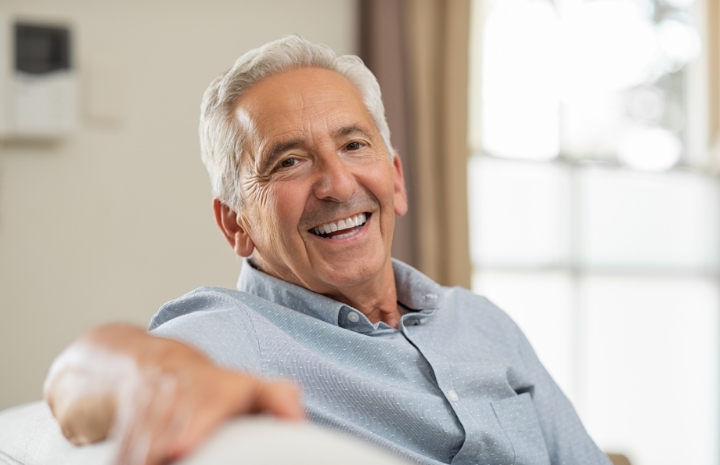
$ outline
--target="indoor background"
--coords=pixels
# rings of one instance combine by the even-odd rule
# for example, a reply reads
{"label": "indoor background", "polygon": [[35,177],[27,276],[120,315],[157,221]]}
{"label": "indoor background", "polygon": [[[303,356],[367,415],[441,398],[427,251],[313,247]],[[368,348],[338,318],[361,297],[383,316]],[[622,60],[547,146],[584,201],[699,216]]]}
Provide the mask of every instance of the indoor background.
{"label": "indoor background", "polygon": [[215,224],[209,181],[199,156],[197,129],[201,96],[212,79],[229,67],[245,51],[292,32],[349,53],[357,53],[357,7],[354,1],[186,1],[2,0],[0,10],[29,19],[67,21],[72,25],[73,57],[78,73],[79,126],[75,134],[55,140],[4,141],[0,147],[0,314],[0,408],[40,398],[43,379],[53,356],[84,331],[103,322],[121,321],[144,325],[163,303],[202,285],[233,287],[241,266]]}
{"label": "indoor background", "polygon": [[[39,399],[44,376],[54,356],[83,331],[105,322],[122,321],[144,325],[162,303],[202,285],[233,287],[240,265],[213,222],[209,184],[198,154],[197,123],[201,95],[210,80],[248,49],[291,32],[363,58],[380,80],[395,148],[404,162],[411,209],[397,224],[393,253],[445,285],[463,285],[487,296],[517,320],[603,450],[627,455],[634,465],[720,464],[720,190],[719,10],[717,0],[441,0],[168,1],[3,0],[0,17],[69,25],[72,33],[72,61],[77,76],[77,129],[63,138],[0,139],[0,409]],[[5,35],[0,22],[0,73],[12,68]],[[0,79],[0,107],[9,92]]]}

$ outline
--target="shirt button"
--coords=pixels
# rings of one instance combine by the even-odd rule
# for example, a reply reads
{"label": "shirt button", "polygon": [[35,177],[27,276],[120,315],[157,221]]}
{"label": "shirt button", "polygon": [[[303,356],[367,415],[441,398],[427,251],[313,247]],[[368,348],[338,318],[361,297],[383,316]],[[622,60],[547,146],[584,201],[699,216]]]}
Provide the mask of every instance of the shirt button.
{"label": "shirt button", "polygon": [[360,317],[359,316],[356,312],[352,312],[348,314],[348,319],[352,322],[354,323],[359,321]]}
{"label": "shirt button", "polygon": [[453,402],[457,402],[459,398],[455,390],[449,390],[447,394],[448,394],[448,398]]}

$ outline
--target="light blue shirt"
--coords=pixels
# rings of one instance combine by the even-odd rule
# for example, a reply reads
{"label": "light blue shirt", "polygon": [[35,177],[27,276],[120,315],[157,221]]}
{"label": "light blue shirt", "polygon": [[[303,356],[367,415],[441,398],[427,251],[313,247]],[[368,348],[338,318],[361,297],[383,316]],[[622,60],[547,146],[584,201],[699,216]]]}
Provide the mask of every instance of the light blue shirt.
{"label": "light blue shirt", "polygon": [[303,388],[305,406],[311,421],[355,435],[421,464],[547,465],[609,465],[609,461],[588,436],[569,401],[542,366],[526,338],[510,318],[487,299],[460,288],[444,288],[406,264],[393,261],[399,304],[407,310],[396,330],[382,322],[374,324],[355,308],[265,274],[245,262],[238,283],[239,292],[220,288],[201,288],[163,306],[151,321],[150,330],[155,334],[180,340],[201,349],[218,364],[268,377],[295,378]]}

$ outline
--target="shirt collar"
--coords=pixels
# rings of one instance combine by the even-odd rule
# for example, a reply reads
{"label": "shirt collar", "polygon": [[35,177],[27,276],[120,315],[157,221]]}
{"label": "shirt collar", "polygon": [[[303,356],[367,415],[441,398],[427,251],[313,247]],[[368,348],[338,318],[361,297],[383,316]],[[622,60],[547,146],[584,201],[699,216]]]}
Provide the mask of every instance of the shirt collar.
{"label": "shirt collar", "polygon": [[[361,312],[347,305],[307,289],[271,276],[257,269],[245,259],[237,284],[238,290],[252,294],[282,306],[289,308],[325,322],[358,332],[367,333],[392,329],[385,323],[371,323]],[[404,263],[393,259],[393,269],[395,277],[397,296],[399,303],[411,312],[419,312],[429,316],[440,307],[442,299],[442,287],[415,269]]]}

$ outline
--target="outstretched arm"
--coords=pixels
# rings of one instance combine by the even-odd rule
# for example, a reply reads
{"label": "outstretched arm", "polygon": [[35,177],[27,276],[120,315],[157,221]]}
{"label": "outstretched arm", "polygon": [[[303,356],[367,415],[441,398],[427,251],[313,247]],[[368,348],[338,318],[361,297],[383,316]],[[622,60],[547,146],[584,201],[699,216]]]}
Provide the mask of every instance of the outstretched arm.
{"label": "outstretched arm", "polygon": [[210,432],[228,418],[244,414],[265,412],[291,420],[303,419],[303,413],[297,388],[288,383],[268,381],[219,367],[195,349],[176,341],[150,335],[141,328],[125,325],[109,325],[94,329],[71,344],[54,362],[46,379],[44,390],[45,398],[68,440],[78,445],[99,441],[111,436],[119,440],[118,463],[157,464],[181,457],[197,447]]}

